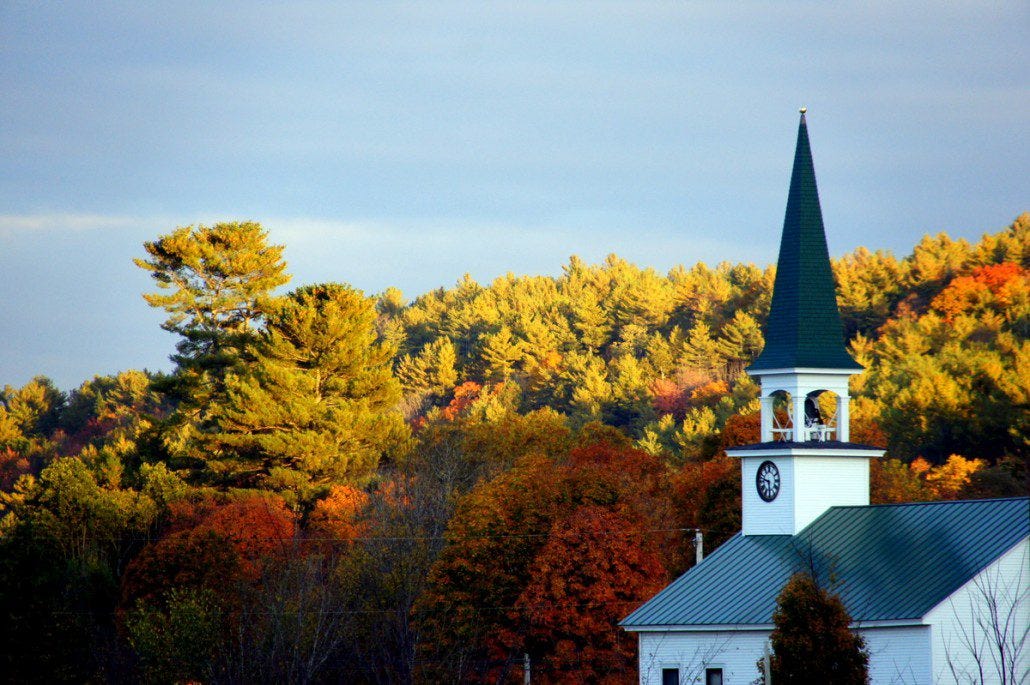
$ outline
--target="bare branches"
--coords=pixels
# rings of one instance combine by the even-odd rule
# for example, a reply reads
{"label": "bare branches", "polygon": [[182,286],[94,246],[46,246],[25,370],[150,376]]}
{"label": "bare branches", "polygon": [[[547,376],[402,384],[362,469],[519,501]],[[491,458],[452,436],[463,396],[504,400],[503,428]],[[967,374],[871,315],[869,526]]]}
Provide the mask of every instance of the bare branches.
{"label": "bare branches", "polygon": [[954,682],[959,684],[984,685],[995,683],[1002,685],[1024,685],[1030,681],[1030,623],[1026,620],[1030,612],[1030,586],[1027,575],[1027,559],[1025,554],[1020,557],[1017,572],[1012,575],[1005,573],[1000,566],[990,567],[973,580],[966,595],[950,601],[953,630],[943,636],[945,651],[945,665]]}

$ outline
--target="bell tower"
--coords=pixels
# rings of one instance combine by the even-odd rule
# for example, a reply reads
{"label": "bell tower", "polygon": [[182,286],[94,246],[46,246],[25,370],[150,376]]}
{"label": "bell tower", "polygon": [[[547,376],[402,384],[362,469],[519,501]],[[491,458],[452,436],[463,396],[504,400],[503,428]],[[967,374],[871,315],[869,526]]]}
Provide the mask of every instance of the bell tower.
{"label": "bell tower", "polygon": [[727,450],[728,455],[741,459],[743,535],[795,535],[832,505],[869,505],[869,459],[883,455],[880,449],[849,442],[848,380],[863,369],[846,350],[822,218],[804,108],[802,107],[770,313],[765,328],[766,347],[747,371],[761,383],[761,443]]}

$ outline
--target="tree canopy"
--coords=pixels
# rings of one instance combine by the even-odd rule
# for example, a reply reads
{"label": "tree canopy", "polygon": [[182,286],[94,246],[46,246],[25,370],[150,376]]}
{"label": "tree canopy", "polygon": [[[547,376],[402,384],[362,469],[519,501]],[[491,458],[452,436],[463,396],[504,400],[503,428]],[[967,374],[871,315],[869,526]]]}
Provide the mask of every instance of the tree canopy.
{"label": "tree canopy", "polygon": [[[675,267],[665,275],[612,256],[595,265],[572,256],[556,276],[503,276],[483,285],[468,276],[408,301],[393,287],[372,298],[343,283],[306,284],[287,293],[284,254],[259,223],[182,227],[145,244],[139,264],[158,284],[146,301],[168,314],[164,327],[178,335],[169,375],[130,370],[91,379],[67,393],[42,376],[0,391],[0,616],[0,673],[19,681],[385,682],[518,680],[526,653],[540,682],[635,682],[635,641],[617,628],[617,620],[694,562],[693,529],[701,529],[709,552],[740,529],[740,465],[723,451],[759,440],[758,387],[743,371],[762,349],[775,268],[729,263]],[[1013,496],[1026,493],[1030,351],[1030,215],[1022,214],[1008,227],[970,243],[941,234],[924,238],[904,257],[861,248],[833,262],[847,344],[866,370],[851,379],[851,439],[887,448],[887,456],[871,463],[871,500],[885,502]],[[778,682],[794,682],[799,657],[819,682],[862,682],[863,656],[838,599],[810,577],[798,576],[782,591],[774,645]]]}
{"label": "tree canopy", "polygon": [[314,484],[366,481],[374,472],[381,455],[397,455],[406,442],[408,431],[398,407],[402,389],[392,372],[393,346],[379,339],[375,327],[376,314],[373,300],[344,285],[325,284],[303,287],[269,305],[264,328],[251,345],[250,355],[255,362],[226,376],[226,405],[214,416],[219,429],[216,441],[220,450],[248,462],[266,480],[290,483],[295,474]]}

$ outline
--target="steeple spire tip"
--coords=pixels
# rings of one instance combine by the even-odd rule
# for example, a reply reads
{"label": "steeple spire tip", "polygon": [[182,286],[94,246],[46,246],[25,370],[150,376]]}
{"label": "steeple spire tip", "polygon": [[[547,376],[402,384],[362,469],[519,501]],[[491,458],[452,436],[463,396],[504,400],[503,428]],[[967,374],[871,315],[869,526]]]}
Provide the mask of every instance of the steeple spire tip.
{"label": "steeple spire tip", "polygon": [[770,311],[764,331],[766,342],[765,348],[749,368],[753,371],[776,369],[805,368],[834,369],[849,372],[862,369],[848,353],[844,342],[843,329],[835,295],[836,288],[826,241],[805,117],[806,107],[802,107],[776,274]]}

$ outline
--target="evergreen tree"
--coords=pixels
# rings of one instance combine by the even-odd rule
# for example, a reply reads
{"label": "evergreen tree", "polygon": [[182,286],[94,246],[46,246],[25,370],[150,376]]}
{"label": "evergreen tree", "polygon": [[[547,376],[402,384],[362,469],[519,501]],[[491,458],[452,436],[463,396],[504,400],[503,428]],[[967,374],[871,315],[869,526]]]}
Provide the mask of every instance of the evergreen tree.
{"label": "evergreen tree", "polygon": [[797,573],[785,585],[777,600],[777,607],[773,615],[774,629],[770,638],[773,650],[771,662],[772,681],[778,685],[818,685],[829,683],[836,685],[865,685],[868,681],[868,655],[863,638],[850,629],[851,618],[839,597],[821,586],[811,573]]}
{"label": "evergreen tree", "polygon": [[507,326],[502,326],[498,332],[483,337],[480,355],[484,365],[484,379],[495,382],[508,380],[511,376],[515,366],[523,357],[520,342],[512,336],[511,331]]}
{"label": "evergreen tree", "polygon": [[66,396],[55,387],[52,381],[44,376],[38,376],[19,389],[7,386],[0,390],[0,446],[8,439],[13,440],[18,437],[35,438],[48,438],[58,426],[60,414],[66,403]]}
{"label": "evergreen tree", "polygon": [[718,345],[711,335],[711,329],[705,322],[700,322],[691,329],[683,346],[683,360],[692,368],[713,370],[721,368],[724,362],[722,357],[719,353]]}
{"label": "evergreen tree", "polygon": [[221,430],[216,439],[231,463],[224,465],[229,472],[239,469],[249,459],[249,469],[262,479],[285,468],[297,470],[310,482],[364,481],[373,473],[381,457],[404,444],[408,433],[397,407],[401,397],[401,389],[390,368],[395,349],[377,340],[374,301],[346,285],[327,284],[302,287],[279,301],[266,313],[266,327],[253,346],[254,364],[246,370],[229,374],[227,404],[216,416]]}
{"label": "evergreen tree", "polygon": [[411,393],[424,393],[436,399],[441,399],[447,395],[457,383],[458,379],[456,349],[450,339],[444,336],[427,343],[415,356],[405,355],[397,362],[396,373],[404,389]]}
{"label": "evergreen tree", "polygon": [[731,378],[736,377],[760,352],[764,345],[764,339],[760,326],[754,317],[742,311],[737,311],[730,322],[723,327],[715,346],[715,351],[726,360],[727,368],[727,375]]}
{"label": "evergreen tree", "polygon": [[180,402],[179,419],[202,429],[208,427],[211,414],[224,398],[224,380],[227,373],[240,362],[247,344],[253,340],[265,304],[273,290],[289,281],[282,258],[283,246],[267,245],[267,232],[257,222],[233,223],[180,227],[155,241],[143,243],[150,259],[134,259],[135,264],[150,273],[161,292],[145,294],[144,298],[151,306],[166,310],[170,316],[161,327],[182,336],[171,359],[178,365],[176,375],[162,387]]}

